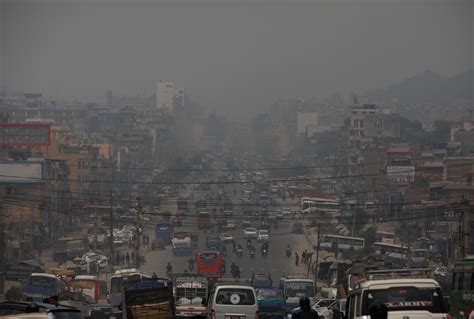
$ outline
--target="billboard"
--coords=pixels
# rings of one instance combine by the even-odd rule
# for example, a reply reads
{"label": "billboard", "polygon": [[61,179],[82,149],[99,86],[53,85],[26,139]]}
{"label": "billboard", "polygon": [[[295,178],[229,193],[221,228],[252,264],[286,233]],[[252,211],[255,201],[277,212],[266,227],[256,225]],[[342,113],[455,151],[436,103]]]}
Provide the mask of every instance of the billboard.
{"label": "billboard", "polygon": [[0,123],[0,146],[46,146],[50,145],[51,141],[51,124],[26,124],[4,123]]}
{"label": "billboard", "polygon": [[37,161],[0,161],[0,183],[9,183],[13,184],[20,183],[39,183],[47,181],[46,168],[45,162]]}

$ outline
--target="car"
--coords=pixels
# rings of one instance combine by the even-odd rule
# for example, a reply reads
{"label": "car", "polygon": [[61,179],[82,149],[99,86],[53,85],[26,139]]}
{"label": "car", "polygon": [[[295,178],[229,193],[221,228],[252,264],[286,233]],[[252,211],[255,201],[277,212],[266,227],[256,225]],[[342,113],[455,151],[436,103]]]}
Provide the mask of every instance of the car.
{"label": "car", "polygon": [[258,233],[257,229],[249,227],[244,230],[244,238],[258,239]]}
{"label": "car", "polygon": [[292,227],[292,233],[295,234],[302,234],[304,233],[303,224],[298,222],[296,223],[294,223]]}
{"label": "car", "polygon": [[111,308],[109,304],[105,304],[97,303],[93,298],[88,295],[78,291],[63,291],[58,296],[59,304],[63,306],[76,308],[80,310],[86,318],[109,318],[111,314]]}
{"label": "car", "polygon": [[235,241],[234,240],[233,236],[231,234],[227,233],[223,233],[219,235],[219,240],[224,243],[231,242]]}
{"label": "car", "polygon": [[449,268],[448,268],[444,266],[440,266],[442,267],[437,267],[433,273],[435,276],[444,277],[442,278],[448,277],[450,272]]}
{"label": "car", "polygon": [[275,213],[277,219],[283,219],[285,215],[284,215],[283,211],[277,211],[276,214]]}
{"label": "car", "polygon": [[0,303],[0,316],[15,315],[19,318],[50,319],[59,319],[63,318],[74,319],[85,319],[81,311],[81,310],[75,308],[62,306],[63,305],[56,306],[51,304],[41,303],[19,302],[10,302],[6,301]]}
{"label": "car", "polygon": [[242,223],[243,226],[245,227],[249,227],[251,224],[251,220],[248,218],[243,218]]}
{"label": "car", "polygon": [[257,237],[258,241],[265,241],[269,240],[269,231],[266,229],[261,229],[258,231],[258,235]]}
{"label": "car", "polygon": [[254,287],[243,285],[218,285],[210,294],[209,301],[206,312],[207,318],[225,319],[230,318],[258,318],[259,312],[256,293]]}
{"label": "car", "polygon": [[289,209],[283,209],[282,212],[284,216],[287,216],[292,214],[291,210]]}
{"label": "car", "polygon": [[230,230],[235,230],[237,226],[234,220],[227,220],[227,223],[226,228]]}

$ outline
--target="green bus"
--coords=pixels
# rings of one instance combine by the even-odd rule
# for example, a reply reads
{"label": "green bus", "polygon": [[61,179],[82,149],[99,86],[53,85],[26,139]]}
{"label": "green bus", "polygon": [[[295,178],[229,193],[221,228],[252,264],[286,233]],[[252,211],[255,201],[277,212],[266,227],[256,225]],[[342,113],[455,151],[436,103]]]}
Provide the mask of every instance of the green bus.
{"label": "green bus", "polygon": [[453,318],[469,318],[470,313],[474,310],[474,255],[470,255],[461,261],[455,263],[453,271],[450,307],[450,312]]}

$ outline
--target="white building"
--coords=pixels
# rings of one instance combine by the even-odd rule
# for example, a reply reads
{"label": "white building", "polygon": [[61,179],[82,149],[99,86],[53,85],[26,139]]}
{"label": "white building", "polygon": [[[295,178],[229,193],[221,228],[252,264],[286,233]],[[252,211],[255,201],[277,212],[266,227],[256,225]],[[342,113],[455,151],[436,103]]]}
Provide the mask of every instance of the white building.
{"label": "white building", "polygon": [[173,104],[174,98],[176,94],[176,87],[174,82],[159,80],[161,81],[157,81],[155,94],[156,96],[156,107],[168,111],[173,111]]}
{"label": "white building", "polygon": [[316,112],[297,112],[297,134],[307,135],[308,137],[313,135],[317,131],[318,125],[318,113]]}

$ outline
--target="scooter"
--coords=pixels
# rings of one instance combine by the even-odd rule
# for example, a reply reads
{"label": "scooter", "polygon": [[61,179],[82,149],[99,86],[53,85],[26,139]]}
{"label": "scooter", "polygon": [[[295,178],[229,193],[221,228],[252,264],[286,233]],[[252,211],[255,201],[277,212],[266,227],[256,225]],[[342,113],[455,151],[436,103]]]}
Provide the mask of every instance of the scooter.
{"label": "scooter", "polygon": [[243,249],[239,247],[239,248],[236,249],[236,253],[237,257],[240,257],[238,258],[242,257],[243,251],[241,250]]}
{"label": "scooter", "polygon": [[250,255],[251,259],[254,259],[255,257],[255,250],[253,249],[250,250]]}
{"label": "scooter", "polygon": [[292,249],[288,248],[286,250],[286,255],[288,258],[291,257],[292,253],[291,254],[291,250]]}

